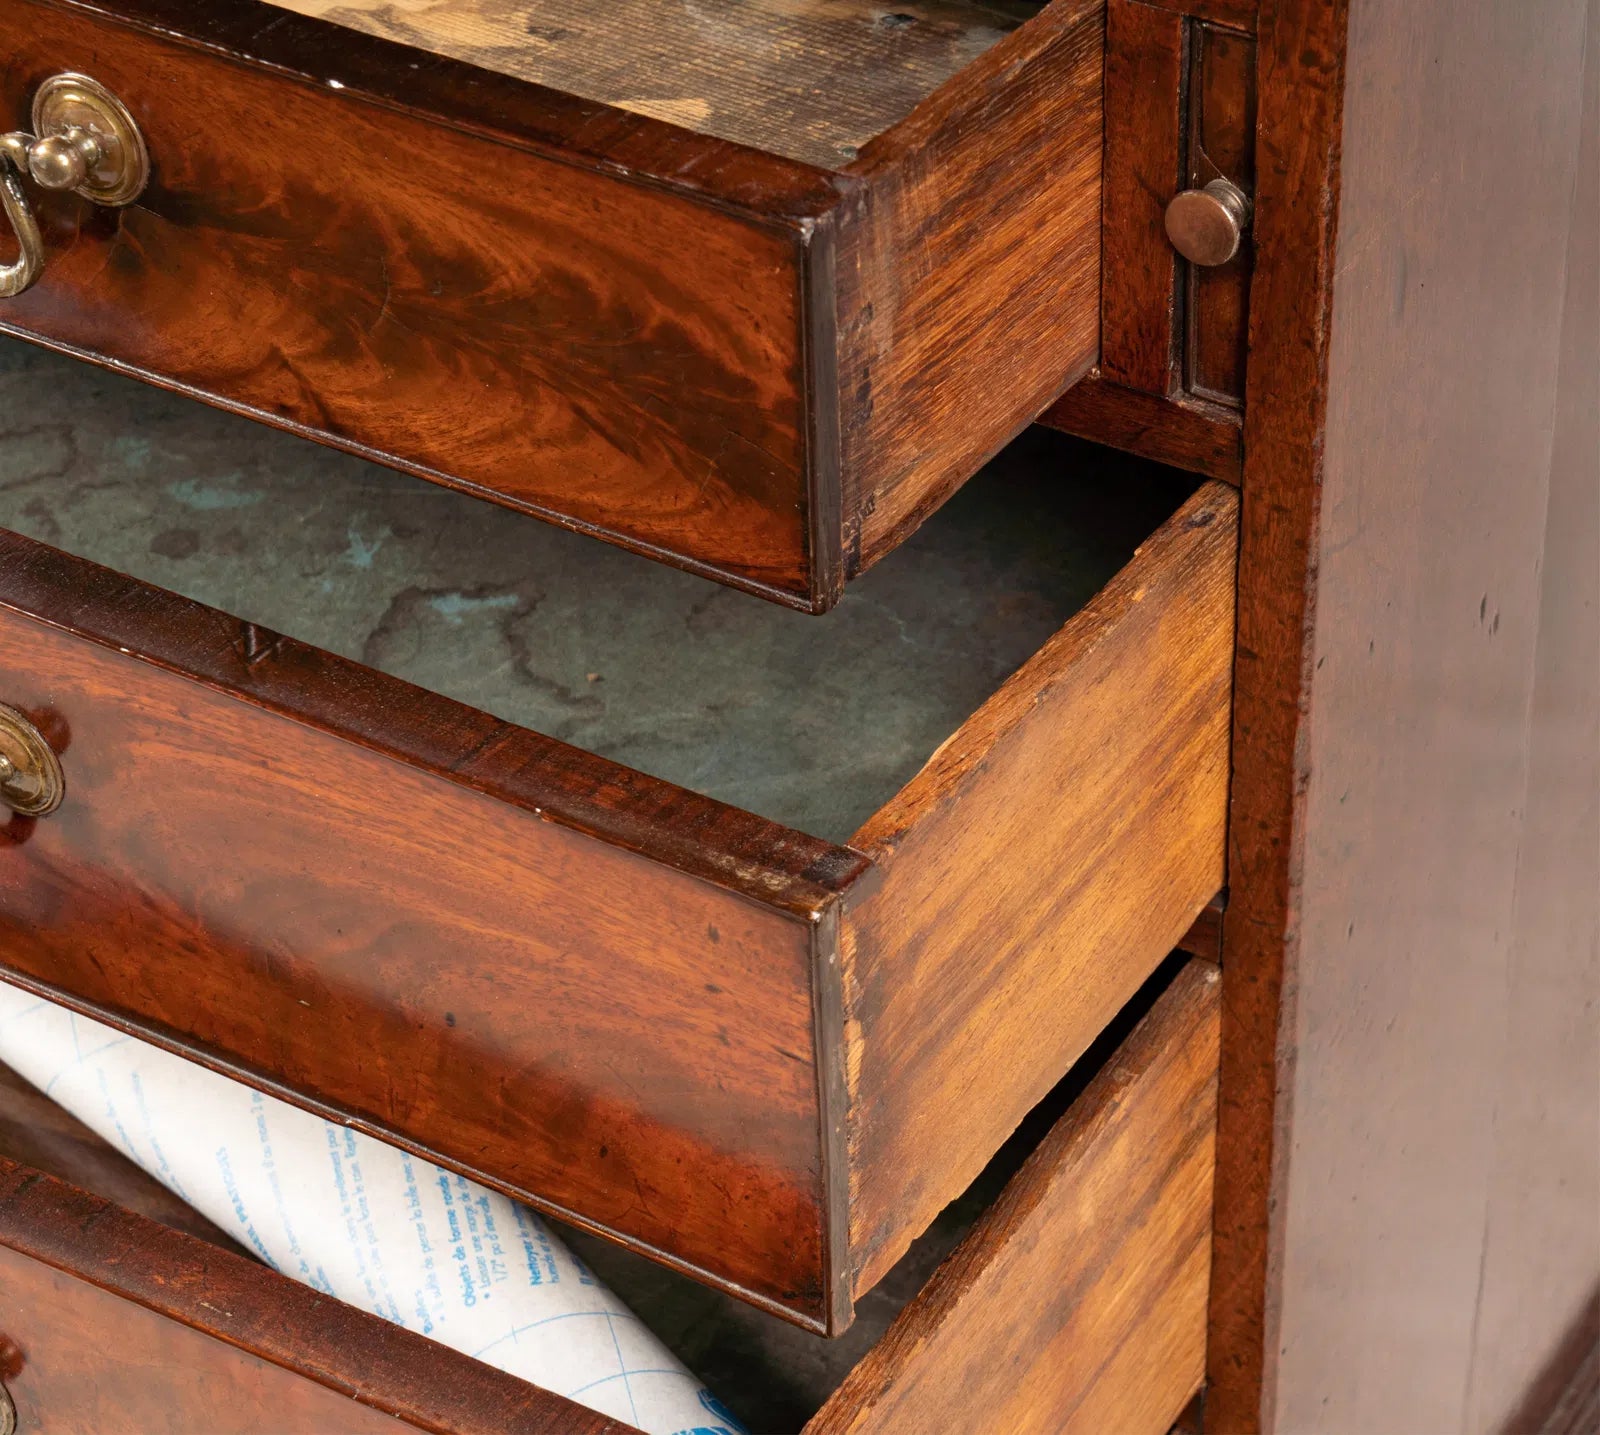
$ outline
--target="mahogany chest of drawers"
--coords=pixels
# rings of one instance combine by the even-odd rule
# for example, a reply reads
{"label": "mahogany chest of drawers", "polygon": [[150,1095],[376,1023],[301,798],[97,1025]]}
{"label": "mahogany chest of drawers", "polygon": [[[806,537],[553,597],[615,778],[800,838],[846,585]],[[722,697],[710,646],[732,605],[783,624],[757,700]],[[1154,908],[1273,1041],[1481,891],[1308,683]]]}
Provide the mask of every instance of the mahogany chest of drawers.
{"label": "mahogany chest of drawers", "polygon": [[[1353,282],[1343,291],[1372,372],[1331,347],[1343,105],[1390,92],[1380,20],[1307,0],[629,0],[605,7],[568,0],[0,0],[0,332],[0,377],[0,957],[6,979],[511,1194],[600,1241],[621,1282],[697,1281],[722,1320],[784,1330],[816,1377],[800,1418],[811,1431],[1166,1431],[1206,1385],[1205,1430],[1271,1428],[1282,1310],[1299,1311],[1281,1194],[1299,1179],[1298,1220],[1339,1219],[1288,1165],[1291,1097],[1330,1048],[1298,1039],[1295,978],[1334,969],[1300,939],[1402,911],[1306,867],[1339,847],[1312,748],[1338,769],[1376,704],[1328,698],[1382,639],[1330,624],[1365,592],[1322,534],[1325,440],[1368,441],[1345,412],[1377,377],[1424,411]],[[272,1275],[23,1088],[7,1086],[0,1129],[0,1371],[19,1430],[602,1430],[619,1426]],[[1350,537],[1378,573],[1419,562],[1405,516]],[[1372,169],[1354,172],[1365,226],[1341,263],[1385,252]],[[1336,1060],[1354,1073],[1389,1028],[1366,1016]],[[1375,108],[1358,146],[1423,128]]]}

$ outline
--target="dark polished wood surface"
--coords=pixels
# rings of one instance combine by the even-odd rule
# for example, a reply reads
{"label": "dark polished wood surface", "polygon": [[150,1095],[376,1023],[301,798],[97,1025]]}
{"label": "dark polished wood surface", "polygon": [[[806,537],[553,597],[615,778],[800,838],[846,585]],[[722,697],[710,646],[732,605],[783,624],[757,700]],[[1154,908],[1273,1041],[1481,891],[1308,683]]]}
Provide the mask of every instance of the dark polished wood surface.
{"label": "dark polished wood surface", "polygon": [[1100,442],[1237,484],[1241,469],[1240,409],[1244,392],[1249,286],[1254,250],[1248,231],[1239,254],[1225,265],[1205,269],[1178,258],[1163,226],[1166,206],[1179,191],[1227,177],[1248,194],[1254,189],[1255,6],[1108,0],[1105,110],[1108,115],[1103,209],[1102,322],[1100,364],[1045,412],[1041,421]]}
{"label": "dark polished wood surface", "polygon": [[1240,414],[1236,411],[1189,398],[1154,395],[1111,382],[1095,372],[1076,384],[1039,417],[1041,423],[1145,458],[1239,485],[1243,461]]}
{"label": "dark polished wood surface", "polygon": [[0,104],[21,122],[38,82],[66,66],[92,73],[131,105],[155,157],[153,183],[136,204],[113,213],[61,195],[40,202],[49,262],[37,287],[7,303],[0,326],[793,605],[820,611],[1094,362],[1098,300],[1102,13],[1098,0],[1059,0],[997,42],[833,173],[246,0],[195,7],[170,0],[5,0]]}
{"label": "dark polished wood surface", "polygon": [[6,1358],[0,1375],[17,1408],[19,1432],[142,1435],[159,1430],[208,1435],[375,1435],[408,1427],[451,1435],[497,1435],[511,1429],[531,1435],[620,1435],[628,1428],[283,1277],[252,1260],[136,1214],[110,1201],[0,1156],[0,1327]]}
{"label": "dark polished wood surface", "polygon": [[501,144],[114,22],[81,6],[6,0],[0,18],[11,43],[0,75],[0,106],[20,123],[39,81],[66,66],[92,74],[131,105],[154,156],[154,181],[135,206],[113,212],[61,195],[39,201],[49,261],[39,285],[5,305],[0,324],[312,434],[592,531],[704,564],[758,587],[807,592],[805,381],[801,355],[803,242],[793,227]]}
{"label": "dark polished wood surface", "polygon": [[12,536],[4,540],[3,689],[62,749],[71,797],[56,815],[35,824],[13,820],[0,884],[6,965],[122,1019],[153,1023],[168,1040],[436,1155],[650,1246],[719,1262],[722,1276],[766,1298],[815,1312],[824,1286],[811,983],[813,917],[864,863],[857,855],[797,835]]}
{"label": "dark polished wood surface", "polygon": [[1267,0],[1258,31],[1258,120],[1250,361],[1246,395],[1246,455],[1234,709],[1234,770],[1229,836],[1229,907],[1224,916],[1224,991],[1217,1186],[1206,1428],[1242,1432],[1274,1429],[1278,1280],[1269,1219],[1284,1156],[1276,1110],[1280,1013],[1285,995],[1284,957],[1298,903],[1300,850],[1295,824],[1305,782],[1302,736],[1312,546],[1318,512],[1345,69],[1346,0]]}
{"label": "dark polished wood surface", "polygon": [[1109,0],[1107,14],[1107,104],[1119,117],[1108,129],[1104,199],[1104,266],[1100,371],[1113,384],[1165,397],[1171,390],[1177,357],[1177,278],[1179,261],[1163,228],[1164,207],[1180,187],[1184,124],[1186,16],[1136,0]]}
{"label": "dark polished wood surface", "polygon": [[[1568,322],[1590,356],[1558,376],[1563,291],[1594,254],[1594,218],[1572,220],[1579,137],[1586,4],[1425,4],[1410,0],[1267,0],[1260,19],[1255,256],[1247,394],[1229,895],[1225,924],[1221,1108],[1207,1429],[1490,1429],[1558,1337],[1570,1286],[1583,1292],[1598,1266],[1591,1195],[1550,1163],[1569,1140],[1593,1150],[1592,1066],[1572,1017],[1594,946],[1593,842],[1574,841],[1569,793],[1595,790],[1593,724],[1579,740],[1571,686],[1534,676],[1547,640],[1593,669],[1594,482],[1594,304]],[[1552,420],[1570,392],[1573,454],[1583,476],[1552,488]],[[1558,520],[1546,502],[1558,490],[1574,495]],[[1547,1138],[1517,1134],[1535,1111]],[[1483,206],[1485,176],[1496,176],[1494,206]]]}
{"label": "dark polished wood surface", "polygon": [[[1256,49],[1254,38],[1214,23],[1192,24],[1188,39],[1186,94],[1188,107],[1182,178],[1183,187],[1200,188],[1220,177],[1236,184],[1246,195],[1254,194]],[[1254,250],[1247,234],[1238,254],[1226,264],[1212,267],[1183,263],[1182,384],[1184,392],[1198,399],[1235,407],[1242,406],[1245,390],[1250,276]]]}

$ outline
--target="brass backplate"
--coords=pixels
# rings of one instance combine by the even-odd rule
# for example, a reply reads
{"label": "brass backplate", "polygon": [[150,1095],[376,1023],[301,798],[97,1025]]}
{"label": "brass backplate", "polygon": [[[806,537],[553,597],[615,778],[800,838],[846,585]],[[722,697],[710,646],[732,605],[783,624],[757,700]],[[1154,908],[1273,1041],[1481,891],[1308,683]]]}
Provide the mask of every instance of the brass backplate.
{"label": "brass backplate", "polygon": [[101,155],[76,193],[102,206],[124,206],[136,200],[148,184],[150,165],[147,148],[137,124],[125,105],[100,83],[82,74],[64,73],[45,80],[36,91],[32,108],[32,126],[37,137],[66,134],[74,130],[87,130],[99,143]]}
{"label": "brass backplate", "polygon": [[54,811],[65,796],[65,779],[58,757],[37,727],[21,713],[0,703],[0,802],[17,814],[26,817],[43,817]]}

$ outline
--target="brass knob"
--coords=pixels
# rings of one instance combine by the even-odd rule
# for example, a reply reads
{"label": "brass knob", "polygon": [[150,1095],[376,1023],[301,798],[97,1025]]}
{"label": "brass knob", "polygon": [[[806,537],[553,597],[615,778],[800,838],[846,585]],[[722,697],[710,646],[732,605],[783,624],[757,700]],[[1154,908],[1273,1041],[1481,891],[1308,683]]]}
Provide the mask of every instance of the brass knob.
{"label": "brass knob", "polygon": [[1248,197],[1231,181],[1217,178],[1200,189],[1184,190],[1170,202],[1165,212],[1165,230],[1175,249],[1192,264],[1213,268],[1227,263],[1238,253],[1250,219],[1251,206]]}
{"label": "brass knob", "polygon": [[58,757],[37,727],[21,713],[0,703],[0,801],[14,813],[27,817],[45,817],[59,806],[65,794],[65,779]]}
{"label": "brass knob", "polygon": [[56,191],[76,190],[84,184],[101,156],[101,146],[92,134],[84,130],[75,128],[67,133],[47,136],[34,140],[28,148],[28,170],[35,182],[43,188]]}
{"label": "brass knob", "polygon": [[124,104],[99,83],[83,75],[65,73],[46,80],[36,91],[32,106],[33,133],[0,134],[0,204],[15,233],[20,251],[18,260],[0,268],[0,298],[13,297],[31,287],[43,271],[44,255],[39,230],[19,181],[24,176],[47,190],[71,190],[98,204],[119,208],[135,201],[147,185],[150,170],[148,153],[138,126]]}
{"label": "brass knob", "polygon": [[17,1428],[17,1415],[14,1403],[3,1383],[0,1383],[0,1435],[15,1435]]}

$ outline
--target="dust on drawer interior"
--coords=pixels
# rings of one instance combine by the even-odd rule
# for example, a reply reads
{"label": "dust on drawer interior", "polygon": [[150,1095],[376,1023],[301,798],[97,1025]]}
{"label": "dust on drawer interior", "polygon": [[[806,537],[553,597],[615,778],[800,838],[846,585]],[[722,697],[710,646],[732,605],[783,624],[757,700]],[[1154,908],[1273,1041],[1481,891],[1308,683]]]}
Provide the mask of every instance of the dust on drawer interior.
{"label": "dust on drawer interior", "polygon": [[[1044,0],[912,0],[891,4],[860,0],[541,0],[424,0],[396,6],[391,0],[266,0],[275,6],[693,130],[822,167],[845,165],[865,146],[1040,8]],[[337,76],[337,48],[328,58],[328,78]]]}
{"label": "dust on drawer interior", "polygon": [[[686,1365],[722,1397],[752,1432],[797,1431],[821,1406],[995,1201],[1029,1156],[1158,999],[1189,959],[1176,952],[1145,984],[1071,1070],[1029,1114],[972,1185],[949,1205],[879,1284],[857,1301],[855,1324],[840,1338],[821,1337],[596,1236],[557,1225],[563,1239]],[[0,1064],[0,1155],[49,1173],[157,1221],[222,1246],[251,1261],[258,1258],[143,1173],[122,1154]]]}
{"label": "dust on drawer interior", "polygon": [[590,751],[825,839],[844,843],[978,707],[1117,571],[1193,489],[1193,479],[1041,430],[1025,434],[904,544],[852,585],[832,614],[808,617],[478,500],[12,340],[0,346],[0,525]]}

